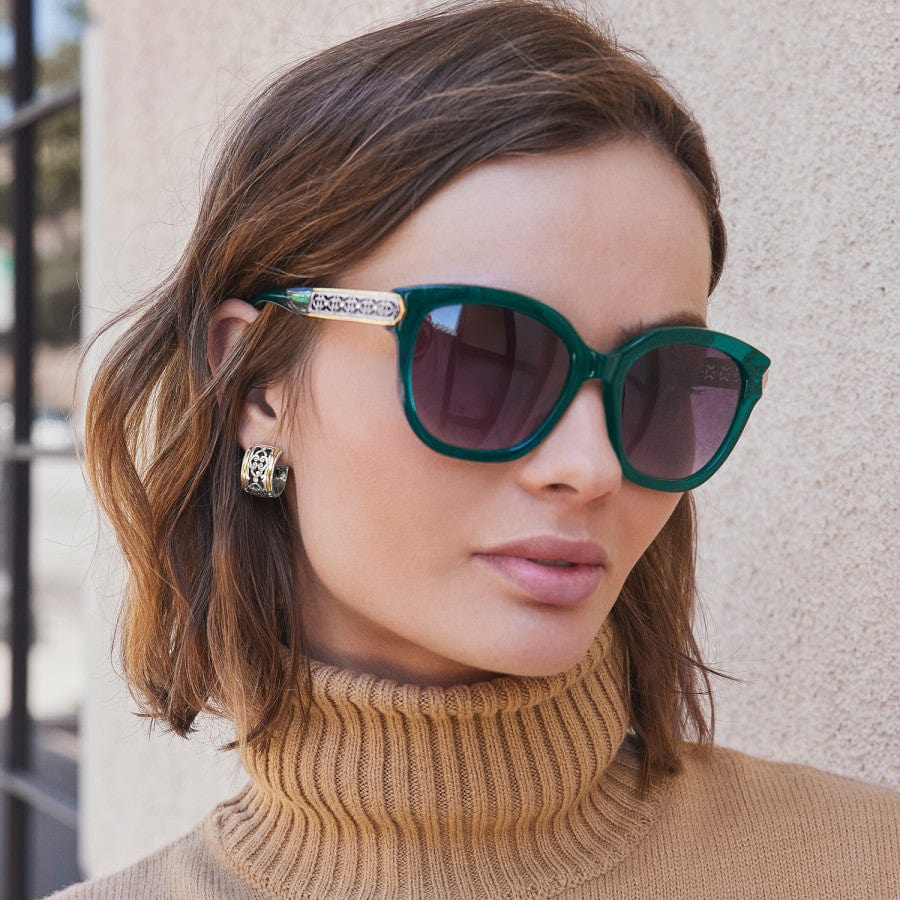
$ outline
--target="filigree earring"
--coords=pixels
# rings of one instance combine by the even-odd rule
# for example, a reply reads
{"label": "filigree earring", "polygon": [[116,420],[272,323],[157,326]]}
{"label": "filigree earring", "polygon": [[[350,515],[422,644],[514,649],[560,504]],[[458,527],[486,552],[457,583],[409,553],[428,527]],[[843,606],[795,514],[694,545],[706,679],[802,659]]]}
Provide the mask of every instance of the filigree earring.
{"label": "filigree earring", "polygon": [[282,448],[269,445],[251,445],[245,451],[240,471],[241,487],[246,493],[259,497],[276,498],[284,491],[289,471],[289,465],[275,465],[282,452]]}

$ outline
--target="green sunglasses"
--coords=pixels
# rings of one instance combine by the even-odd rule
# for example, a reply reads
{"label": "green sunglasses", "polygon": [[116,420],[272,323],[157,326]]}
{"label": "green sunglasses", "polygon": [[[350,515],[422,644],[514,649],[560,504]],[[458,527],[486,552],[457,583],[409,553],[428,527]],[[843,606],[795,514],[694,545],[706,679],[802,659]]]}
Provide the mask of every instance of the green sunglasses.
{"label": "green sunglasses", "polygon": [[608,435],[626,477],[636,484],[657,490],[679,492],[699,486],[717,470],[733,449],[763,388],[770,359],[739,339],[701,327],[673,325],[650,328],[606,355],[588,347],[565,316],[540,301],[516,292],[470,285],[436,284],[398,288],[389,292],[310,287],[268,289],[250,301],[255,308],[271,302],[297,315],[385,326],[394,331],[398,341],[399,374],[405,414],[414,432],[429,448],[446,455],[472,461],[497,462],[512,460],[529,452],[552,430],[585,380],[601,379]]}

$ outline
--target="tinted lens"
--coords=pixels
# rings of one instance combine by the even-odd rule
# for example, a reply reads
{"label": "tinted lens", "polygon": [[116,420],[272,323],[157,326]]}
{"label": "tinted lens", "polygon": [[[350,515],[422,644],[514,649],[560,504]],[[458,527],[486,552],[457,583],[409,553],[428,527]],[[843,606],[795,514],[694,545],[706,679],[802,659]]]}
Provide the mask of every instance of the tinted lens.
{"label": "tinted lens", "polygon": [[728,355],[713,348],[683,344],[674,344],[649,351],[634,362],[627,372],[622,399],[622,439],[627,460],[640,472],[660,479],[671,480],[688,477],[696,473],[711,459],[722,444],[734,420],[740,396],[741,376],[737,363]]}
{"label": "tinted lens", "polygon": [[413,399],[420,421],[433,436],[450,445],[468,449],[503,449],[514,446],[535,432],[542,425],[561,393],[570,368],[570,355],[559,337],[540,322],[514,309],[482,304],[462,304],[441,307],[432,311],[423,321],[416,337],[411,374]]}

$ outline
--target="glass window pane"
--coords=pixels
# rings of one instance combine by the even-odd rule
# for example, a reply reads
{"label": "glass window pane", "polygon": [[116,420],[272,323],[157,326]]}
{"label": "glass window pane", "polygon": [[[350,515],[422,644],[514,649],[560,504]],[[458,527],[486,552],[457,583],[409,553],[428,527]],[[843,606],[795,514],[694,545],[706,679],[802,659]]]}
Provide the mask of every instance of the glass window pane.
{"label": "glass window pane", "polygon": [[11,438],[12,426],[12,415],[13,343],[14,306],[13,287],[13,239],[10,207],[12,179],[12,147],[10,141],[0,143],[0,443]]}
{"label": "glass window pane", "polygon": [[36,65],[35,77],[37,97],[46,96],[67,87],[77,85],[79,81],[80,53],[80,40],[86,17],[84,0],[34,0],[34,22]]}
{"label": "glass window pane", "polygon": [[[12,147],[10,141],[3,141],[0,145],[0,447],[7,440],[11,439],[12,427],[12,333],[14,315],[13,294],[13,240],[11,224]],[[0,0],[0,123],[5,122],[12,114],[12,67],[14,56],[14,33],[11,16],[10,0]],[[0,541],[5,537],[4,526],[0,523]],[[2,494],[4,477],[0,470],[0,494]],[[0,569],[2,569],[3,551],[0,547]]]}
{"label": "glass window pane", "polygon": [[78,864],[77,832],[36,810],[29,813],[27,846],[28,860],[28,897],[43,898],[58,889],[84,879]]}
{"label": "glass window pane", "polygon": [[74,798],[77,794],[78,714],[86,684],[86,638],[83,611],[83,599],[93,542],[90,532],[92,518],[88,493],[77,458],[71,457],[46,457],[33,462],[31,473],[31,571],[32,643],[29,652],[28,704],[33,723],[32,758],[35,774],[46,783]]}
{"label": "glass window pane", "polygon": [[[13,333],[14,313],[13,290],[13,240],[10,217],[10,192],[12,181],[12,144],[7,141],[0,143],[0,448],[8,447],[13,441]],[[0,677],[0,717],[6,718],[9,706],[9,670],[8,639],[11,585],[10,570],[11,559],[10,468],[0,456],[0,641],[0,665],[6,666]],[[3,45],[3,30],[0,30],[0,49]]]}
{"label": "glass window pane", "polygon": [[11,16],[10,0],[0,0],[0,123],[4,122],[12,113],[11,91],[12,93],[11,76],[12,65],[14,54],[14,33]]}
{"label": "glass window pane", "polygon": [[79,283],[81,236],[80,107],[73,107],[54,115],[37,126],[36,133],[34,250],[35,254],[34,291],[35,309],[34,382],[34,421],[32,438],[34,445],[59,449],[71,446],[72,393],[78,356],[79,326]]}

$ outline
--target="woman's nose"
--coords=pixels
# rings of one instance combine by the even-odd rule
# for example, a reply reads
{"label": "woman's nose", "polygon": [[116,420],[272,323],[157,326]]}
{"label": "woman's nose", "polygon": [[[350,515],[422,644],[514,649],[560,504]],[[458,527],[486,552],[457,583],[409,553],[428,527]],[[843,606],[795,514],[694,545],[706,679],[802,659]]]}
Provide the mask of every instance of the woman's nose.
{"label": "woman's nose", "polygon": [[621,465],[608,435],[601,381],[594,379],[583,384],[549,434],[531,451],[521,458],[520,478],[524,486],[533,491],[540,491],[552,486],[557,492],[563,485],[586,500],[614,494],[620,487],[623,475]]}

